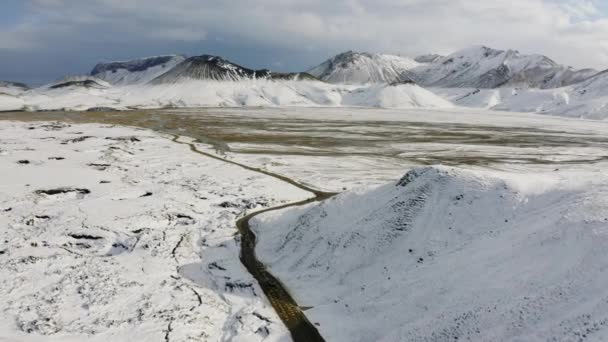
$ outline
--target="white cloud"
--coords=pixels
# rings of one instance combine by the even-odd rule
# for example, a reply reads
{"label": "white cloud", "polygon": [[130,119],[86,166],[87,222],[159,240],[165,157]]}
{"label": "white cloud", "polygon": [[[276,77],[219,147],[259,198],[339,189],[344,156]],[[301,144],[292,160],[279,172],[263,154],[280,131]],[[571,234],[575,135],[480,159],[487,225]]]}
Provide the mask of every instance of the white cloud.
{"label": "white cloud", "polygon": [[30,13],[24,18],[23,23],[6,34],[0,34],[0,46],[13,49],[50,44],[56,41],[91,39],[128,41],[145,40],[176,40],[195,41],[207,38],[215,39],[214,34],[235,36],[278,49],[303,49],[319,51],[319,55],[346,49],[392,52],[413,55],[430,52],[446,53],[471,45],[484,44],[499,48],[515,48],[528,53],[536,52],[546,54],[560,62],[582,67],[608,68],[608,20],[597,7],[597,0],[341,0],[326,1],[316,0],[208,0],[204,1],[190,0],[30,0]]}

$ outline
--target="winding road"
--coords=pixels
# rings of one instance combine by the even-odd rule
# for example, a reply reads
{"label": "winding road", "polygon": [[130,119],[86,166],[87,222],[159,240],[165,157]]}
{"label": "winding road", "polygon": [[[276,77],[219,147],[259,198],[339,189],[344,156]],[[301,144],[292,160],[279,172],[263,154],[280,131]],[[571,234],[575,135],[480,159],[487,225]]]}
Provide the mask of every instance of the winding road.
{"label": "winding road", "polygon": [[246,268],[257,281],[273,307],[290,332],[294,342],[318,342],[325,341],[314,324],[309,321],[301,309],[282,283],[268,271],[264,264],[258,260],[255,252],[256,236],[250,227],[250,220],[258,215],[269,212],[325,200],[336,195],[336,193],[323,192],[309,187],[285,176],[273,173],[262,169],[249,166],[214,155],[197,149],[195,142],[185,142],[179,141],[180,135],[171,134],[173,137],[172,141],[180,144],[189,145],[192,152],[224,162],[238,166],[245,169],[272,177],[288,183],[305,191],[312,193],[314,197],[297,202],[282,205],[251,213],[239,219],[236,224],[241,236],[241,251],[240,260]]}

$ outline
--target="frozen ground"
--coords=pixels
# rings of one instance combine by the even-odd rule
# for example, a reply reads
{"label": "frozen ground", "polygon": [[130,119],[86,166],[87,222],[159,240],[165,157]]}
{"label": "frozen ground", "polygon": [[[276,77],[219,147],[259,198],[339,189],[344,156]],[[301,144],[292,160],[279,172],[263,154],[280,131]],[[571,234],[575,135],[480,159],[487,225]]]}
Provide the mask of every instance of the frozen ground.
{"label": "frozen ground", "polygon": [[139,129],[93,124],[23,123],[0,121],[0,315],[0,341],[282,341],[289,340],[287,331],[261,293],[260,289],[238,260],[239,250],[234,220],[246,209],[259,209],[280,203],[307,198],[308,194],[277,180],[189,152],[189,147],[172,142],[170,137]]}
{"label": "frozen ground", "polygon": [[582,166],[600,168],[606,163],[608,144],[608,123],[537,115],[480,110],[398,110],[351,108],[209,108],[136,111],[107,113],[67,113],[61,112],[0,114],[0,118],[32,120],[70,120],[74,122],[99,122],[137,126],[181,134],[199,139],[199,149],[220,154],[230,159],[286,175],[325,190],[337,191],[358,186],[383,184],[400,177],[406,169],[419,165],[433,165],[440,164],[478,169],[529,172],[576,169]]}
{"label": "frozen ground", "polygon": [[308,108],[270,109],[224,109],[163,111],[158,117],[163,118],[171,117],[180,122],[172,124],[181,127],[186,135],[199,137],[208,144],[200,148],[222,153],[229,158],[280,173],[326,190],[337,191],[352,187],[382,184],[400,177],[404,171],[415,166],[439,164],[479,169],[525,172],[537,172],[586,168],[601,168],[606,166],[608,142],[608,123],[524,114],[477,110],[402,110]]}

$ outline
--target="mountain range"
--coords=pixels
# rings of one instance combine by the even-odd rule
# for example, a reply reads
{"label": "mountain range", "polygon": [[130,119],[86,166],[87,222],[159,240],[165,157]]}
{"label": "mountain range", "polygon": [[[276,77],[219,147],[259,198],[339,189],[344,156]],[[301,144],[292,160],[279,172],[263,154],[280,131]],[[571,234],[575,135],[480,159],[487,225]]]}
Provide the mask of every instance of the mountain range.
{"label": "mountain range", "polygon": [[429,54],[412,58],[394,55],[350,51],[339,54],[305,72],[291,73],[278,73],[265,69],[255,70],[238,65],[218,56],[206,55],[190,57],[175,55],[151,57],[122,62],[101,63],[95,66],[90,75],[115,85],[176,83],[188,79],[230,81],[246,79],[291,79],[320,80],[331,83],[359,84],[368,83],[416,83],[425,87],[452,88],[473,88],[492,89],[504,87],[523,87],[544,89],[559,88],[584,81],[599,73],[593,69],[577,69],[559,64],[544,55],[526,55],[514,50],[498,50],[483,46],[478,46],[461,50],[447,56]]}
{"label": "mountain range", "polygon": [[325,81],[335,83],[399,82],[404,80],[413,81],[425,87],[458,88],[496,88],[508,86],[519,86],[544,89],[561,87],[580,82],[598,73],[597,69],[586,69],[578,70],[557,63],[545,56],[539,55],[524,55],[514,50],[498,50],[481,46],[461,50],[447,56],[427,55],[412,58],[391,55],[360,53],[350,51],[338,55],[309,70],[311,74]]}
{"label": "mountain range", "polygon": [[284,105],[313,106],[366,106],[396,108],[442,108],[458,106],[514,111],[532,112],[599,119],[608,117],[608,71],[599,72],[593,69],[577,69],[559,64],[544,55],[526,55],[514,50],[498,50],[483,46],[476,46],[457,51],[447,56],[428,54],[412,58],[395,55],[348,51],[337,55],[304,72],[287,73],[275,72],[268,69],[252,69],[231,62],[219,56],[205,55],[189,57],[181,55],[156,56],[126,61],[98,63],[88,75],[68,77],[34,89],[18,83],[0,81],[0,110],[85,109],[99,105],[117,108],[180,106],[279,106]]}

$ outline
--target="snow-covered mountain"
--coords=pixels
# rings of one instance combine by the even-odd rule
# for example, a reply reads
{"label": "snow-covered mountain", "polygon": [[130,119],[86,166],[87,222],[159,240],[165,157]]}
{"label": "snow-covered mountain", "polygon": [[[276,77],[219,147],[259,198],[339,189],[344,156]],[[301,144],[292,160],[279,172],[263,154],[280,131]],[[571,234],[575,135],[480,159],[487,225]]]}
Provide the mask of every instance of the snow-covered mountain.
{"label": "snow-covered mountain", "polygon": [[126,61],[118,62],[101,63],[97,64],[91,72],[91,75],[115,85],[144,84],[156,78],[170,70],[178,64],[187,59],[181,55],[168,55],[162,56],[150,57]]}
{"label": "snow-covered mountain", "polygon": [[419,56],[414,59],[398,56],[365,53],[345,52],[330,59],[309,71],[313,75],[331,83],[388,83],[410,79],[423,86],[450,88],[495,88],[509,86],[520,86],[534,88],[556,88],[580,82],[594,75],[598,71],[591,69],[578,70],[561,65],[542,55],[524,55],[514,50],[497,50],[482,46],[460,50],[446,57],[434,54]]}
{"label": "snow-covered mountain", "polygon": [[174,83],[178,83],[182,81],[195,80],[240,81],[238,80],[257,78],[268,78],[271,73],[268,69],[256,70],[243,67],[217,56],[207,55],[202,55],[188,58],[174,67],[170,70],[151,81],[152,84]]}
{"label": "snow-covered mountain", "polygon": [[349,52],[338,55],[307,72],[281,73],[264,69],[256,70],[239,65],[217,56],[204,55],[187,58],[177,55],[144,58],[130,61],[98,64],[91,73],[96,76],[72,76],[35,89],[28,89],[23,85],[6,82],[0,82],[0,106],[1,110],[85,109],[102,106],[119,109],[140,108],[215,106],[363,106],[387,108],[450,108],[454,104],[458,106],[601,119],[608,118],[608,72],[598,73],[592,69],[577,70],[560,65],[542,55],[523,55],[513,50],[502,51],[481,46],[462,50],[447,56],[429,54],[410,59],[402,56]]}
{"label": "snow-covered mountain", "polygon": [[569,341],[584,335],[596,342],[608,339],[608,308],[604,304],[608,294],[605,287],[608,276],[606,220],[608,216],[608,203],[605,199],[605,178],[599,174],[591,177],[557,172],[536,175],[482,172],[440,167],[413,169],[399,181],[374,189],[361,189],[345,193],[321,203],[258,216],[253,224],[259,240],[258,256],[289,287],[302,306],[311,307],[306,313],[312,320],[320,323],[319,328],[325,339],[333,341]]}
{"label": "snow-covered mountain", "polygon": [[309,70],[308,73],[322,80],[332,83],[345,83],[350,84],[373,83],[407,83],[411,81],[407,71],[419,65],[419,63],[409,58],[394,55],[363,53],[348,51],[338,55]]}
{"label": "snow-covered mountain", "polygon": [[538,55],[524,55],[514,50],[498,50],[480,46],[461,50],[445,57],[436,58],[430,63],[416,67],[411,71],[414,78],[418,83],[426,86],[450,88],[495,88],[507,86],[517,86],[535,88],[556,88],[580,82],[594,75],[598,71],[591,69],[578,70],[558,64],[546,56]]}

